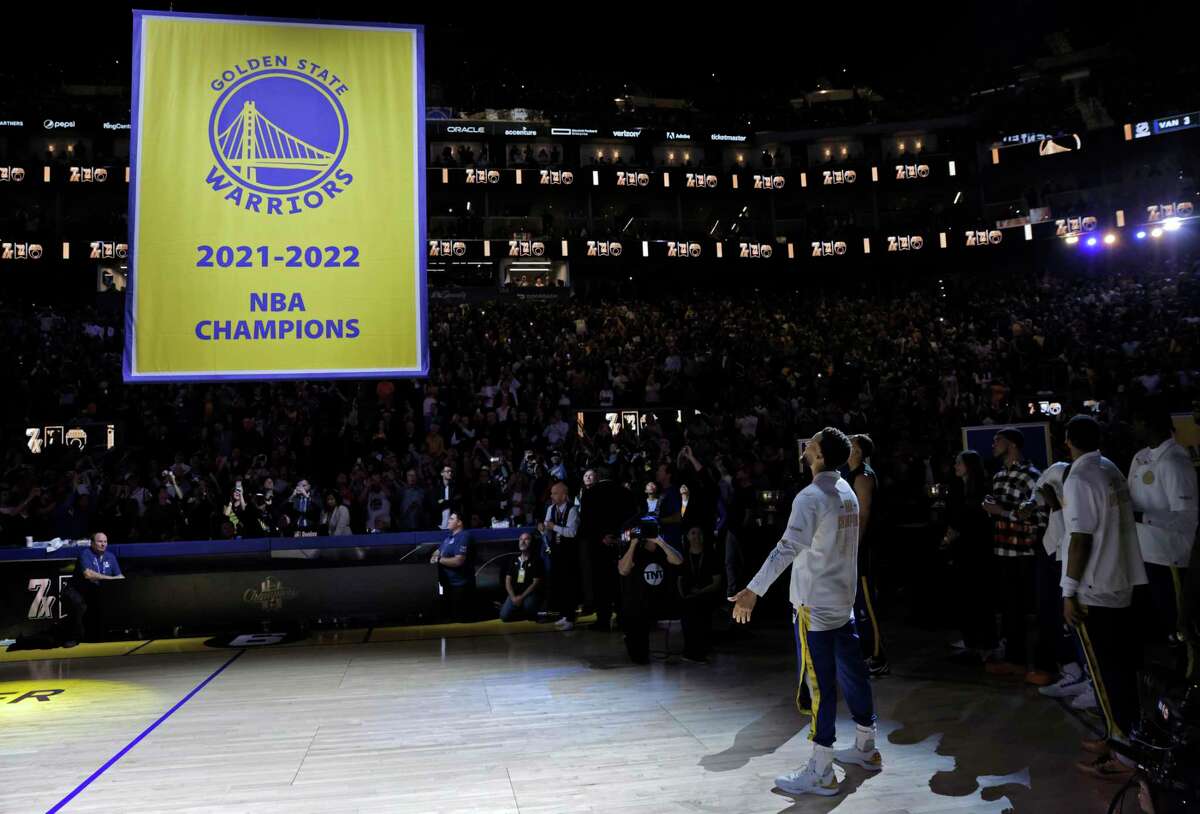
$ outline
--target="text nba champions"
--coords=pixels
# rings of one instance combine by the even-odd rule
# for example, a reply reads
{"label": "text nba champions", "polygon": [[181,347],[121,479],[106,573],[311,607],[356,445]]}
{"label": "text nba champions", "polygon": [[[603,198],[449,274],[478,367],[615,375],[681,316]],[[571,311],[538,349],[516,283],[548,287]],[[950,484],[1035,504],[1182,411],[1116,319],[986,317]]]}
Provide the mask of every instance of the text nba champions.
{"label": "text nba champions", "polygon": [[[270,318],[200,320],[194,327],[195,336],[202,341],[288,341],[357,339],[361,333],[359,319],[308,319],[303,316],[307,309],[301,292],[258,291],[249,293],[249,311],[271,314]],[[201,245],[196,247],[198,255],[196,267],[202,269],[266,269],[327,270],[360,268],[358,247],[352,246],[255,246]],[[250,213],[268,216],[298,215],[316,210],[347,189],[354,181],[353,174],[336,165],[327,179],[295,194],[270,195],[242,187],[244,179],[214,163],[205,180],[207,185],[231,204]],[[346,82],[326,66],[306,58],[290,60],[286,55],[268,55],[249,59],[223,71],[208,84],[218,96],[228,88],[265,71],[287,69],[301,75],[326,88],[336,98],[350,91]]]}

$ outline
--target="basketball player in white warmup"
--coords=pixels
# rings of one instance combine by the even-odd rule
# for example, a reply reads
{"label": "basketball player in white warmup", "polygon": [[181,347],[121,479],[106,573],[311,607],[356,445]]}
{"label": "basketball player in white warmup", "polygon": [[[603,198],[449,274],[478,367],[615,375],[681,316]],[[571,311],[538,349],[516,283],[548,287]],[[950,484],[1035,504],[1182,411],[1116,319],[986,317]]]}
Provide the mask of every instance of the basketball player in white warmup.
{"label": "basketball player in white warmup", "polygon": [[[836,428],[825,428],[808,442],[803,457],[813,473],[813,482],[796,496],[784,535],[746,588],[732,598],[734,620],[746,624],[758,599],[790,564],[792,568],[790,595],[804,662],[803,676],[812,695],[810,737],[814,744],[811,758],[804,767],[775,779],[778,788],[793,794],[836,795],[840,789],[832,767],[834,759],[873,771],[882,770],[882,759],[875,747],[876,732],[873,699],[853,615],[856,591],[859,506],[855,493],[837,471],[848,459],[852,443]],[[857,727],[853,748],[834,751],[838,685],[842,689]]]}

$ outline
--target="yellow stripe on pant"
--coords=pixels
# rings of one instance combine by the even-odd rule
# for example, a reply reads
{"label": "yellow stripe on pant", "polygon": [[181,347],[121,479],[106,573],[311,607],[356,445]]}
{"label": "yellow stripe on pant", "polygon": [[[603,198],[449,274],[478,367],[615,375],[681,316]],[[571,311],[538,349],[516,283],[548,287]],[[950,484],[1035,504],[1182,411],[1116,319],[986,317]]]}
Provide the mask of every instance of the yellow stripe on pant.
{"label": "yellow stripe on pant", "polygon": [[1176,612],[1176,632],[1180,637],[1186,649],[1187,661],[1185,677],[1190,680],[1194,674],[1195,666],[1195,650],[1191,638],[1186,629],[1184,618],[1183,594],[1181,577],[1177,566],[1170,566],[1170,570],[1175,594]]}
{"label": "yellow stripe on pant", "polygon": [[803,685],[807,679],[807,671],[804,656],[805,647],[803,634],[801,633],[799,611],[793,607],[793,621],[797,645],[798,675],[794,701],[797,712],[803,714],[810,711],[803,708],[801,701],[801,696]]}
{"label": "yellow stripe on pant", "polygon": [[1076,626],[1091,675],[1096,695],[1104,715],[1106,723],[1106,739],[1119,738],[1124,738],[1124,734],[1116,723],[1113,716],[1111,703],[1104,685],[1100,665],[1097,659],[1085,623],[1081,622]]}
{"label": "yellow stripe on pant", "polygon": [[861,586],[868,615],[873,631],[874,636],[873,641],[873,652],[872,657],[878,659],[881,651],[881,640],[879,628],[874,610],[867,578],[865,575],[861,577]]}
{"label": "yellow stripe on pant", "polygon": [[797,622],[803,657],[803,676],[809,687],[811,698],[811,719],[809,739],[814,740],[815,736],[821,699],[820,691],[807,641],[807,633],[811,624],[810,611],[809,607],[802,607],[797,610]]}

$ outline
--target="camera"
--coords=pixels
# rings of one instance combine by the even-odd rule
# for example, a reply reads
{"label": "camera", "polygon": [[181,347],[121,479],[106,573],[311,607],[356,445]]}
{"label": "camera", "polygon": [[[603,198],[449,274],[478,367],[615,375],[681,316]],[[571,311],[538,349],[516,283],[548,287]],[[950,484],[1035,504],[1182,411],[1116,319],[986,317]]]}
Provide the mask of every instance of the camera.
{"label": "camera", "polygon": [[660,526],[657,519],[653,517],[643,517],[628,527],[627,534],[630,540],[638,540],[655,539],[660,537],[661,531]]}
{"label": "camera", "polygon": [[1141,771],[1138,794],[1143,810],[1156,814],[1191,811],[1200,798],[1200,684],[1192,684],[1185,688],[1152,693],[1153,705],[1144,705],[1139,722],[1132,728],[1128,745],[1115,740],[1110,744],[1114,750],[1136,761]]}

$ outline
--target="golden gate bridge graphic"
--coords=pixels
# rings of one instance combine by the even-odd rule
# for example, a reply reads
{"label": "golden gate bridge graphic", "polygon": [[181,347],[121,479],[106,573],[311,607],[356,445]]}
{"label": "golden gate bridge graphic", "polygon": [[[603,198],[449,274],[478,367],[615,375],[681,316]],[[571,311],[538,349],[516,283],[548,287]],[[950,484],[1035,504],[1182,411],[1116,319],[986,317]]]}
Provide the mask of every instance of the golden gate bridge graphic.
{"label": "golden gate bridge graphic", "polygon": [[320,175],[334,164],[334,154],[305,142],[276,125],[258,111],[254,101],[245,101],[242,110],[216,138],[222,156],[229,167],[247,182],[256,183],[257,169],[306,170]]}

